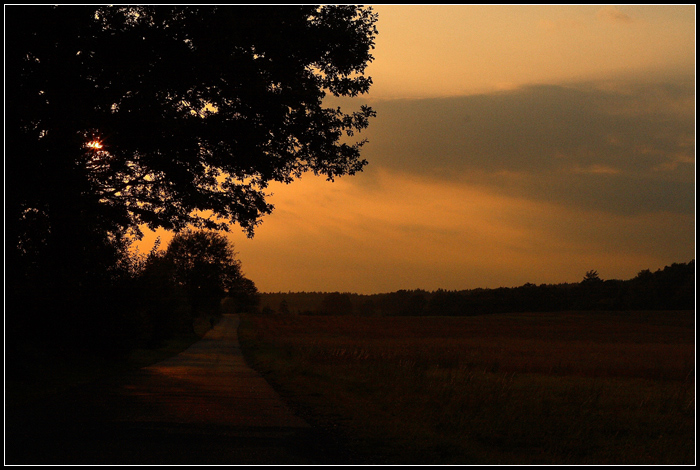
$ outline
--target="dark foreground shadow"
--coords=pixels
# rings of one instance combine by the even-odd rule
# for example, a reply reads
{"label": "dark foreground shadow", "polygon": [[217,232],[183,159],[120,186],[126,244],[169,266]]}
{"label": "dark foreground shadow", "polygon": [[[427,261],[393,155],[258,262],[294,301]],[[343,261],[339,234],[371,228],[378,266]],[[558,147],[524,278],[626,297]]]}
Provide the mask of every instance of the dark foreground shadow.
{"label": "dark foreground shadow", "polygon": [[321,431],[311,428],[290,432],[285,429],[266,428],[252,434],[249,430],[215,426],[164,424],[160,425],[136,426],[132,424],[122,424],[106,426],[97,423],[76,428],[63,426],[59,427],[47,426],[38,431],[26,432],[11,432],[6,437],[6,465],[302,465],[351,463],[355,460]]}
{"label": "dark foreground shadow", "polygon": [[5,463],[12,465],[188,465],[200,464],[259,465],[342,464],[355,462],[337,437],[306,423],[291,412],[262,377],[246,365],[241,355],[237,337],[238,318],[230,315],[200,341],[179,355],[150,367],[74,389],[22,409],[6,404],[5,426]]}

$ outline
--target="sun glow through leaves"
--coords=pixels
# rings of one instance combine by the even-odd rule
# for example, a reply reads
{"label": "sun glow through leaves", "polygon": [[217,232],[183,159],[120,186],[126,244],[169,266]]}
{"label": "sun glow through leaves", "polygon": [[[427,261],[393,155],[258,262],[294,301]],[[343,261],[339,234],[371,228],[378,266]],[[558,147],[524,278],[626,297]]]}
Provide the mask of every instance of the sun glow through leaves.
{"label": "sun glow through leaves", "polygon": [[86,147],[93,150],[100,150],[103,148],[103,144],[98,140],[92,140],[86,144]]}

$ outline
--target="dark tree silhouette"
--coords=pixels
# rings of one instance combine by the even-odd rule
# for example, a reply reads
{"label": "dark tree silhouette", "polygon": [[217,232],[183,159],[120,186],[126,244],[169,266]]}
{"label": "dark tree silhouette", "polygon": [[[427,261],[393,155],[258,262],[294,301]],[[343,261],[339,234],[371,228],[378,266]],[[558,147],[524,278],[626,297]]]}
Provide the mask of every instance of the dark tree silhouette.
{"label": "dark tree silhouette", "polygon": [[289,308],[288,303],[286,300],[282,300],[280,303],[279,308],[279,313],[282,314],[289,314],[290,312]]}
{"label": "dark tree silhouette", "polygon": [[344,139],[365,128],[375,112],[365,105],[350,113],[323,105],[325,95],[354,96],[367,92],[372,80],[364,75],[374,45],[376,16],[370,8],[350,6],[7,6],[5,28],[6,111],[5,134],[5,195],[6,265],[12,273],[8,286],[14,311],[34,301],[38,286],[47,295],[31,309],[44,313],[47,306],[77,313],[74,302],[93,290],[90,284],[111,282],[111,269],[127,256],[125,240],[143,224],[177,231],[191,225],[201,228],[226,230],[229,224],[238,224],[251,235],[260,218],[274,209],[266,200],[266,187],[271,181],[289,182],[307,171],[333,178],[361,171],[367,162],[359,156],[363,142]]}
{"label": "dark tree silhouette", "polygon": [[257,291],[251,281],[247,280],[243,275],[240,262],[236,257],[233,245],[226,237],[216,232],[187,230],[179,233],[171,241],[163,257],[165,261],[171,268],[172,279],[176,285],[183,289],[187,296],[193,314],[202,313],[218,313],[218,308],[222,299],[229,293],[244,294],[253,294]]}
{"label": "dark tree silhouette", "polygon": [[582,281],[582,283],[587,284],[596,284],[602,282],[601,278],[599,276],[598,272],[595,270],[589,270],[591,271],[587,271]]}
{"label": "dark tree silhouette", "polygon": [[253,281],[244,277],[232,287],[230,287],[227,293],[227,298],[229,306],[233,308],[235,312],[248,312],[256,310],[260,301],[260,295],[258,290]]}
{"label": "dark tree silhouette", "polygon": [[59,222],[60,206],[88,206],[108,220],[133,228],[138,223],[178,230],[190,224],[224,230],[227,222],[236,222],[250,231],[273,207],[265,201],[265,186],[271,181],[289,182],[307,170],[332,178],[360,171],[367,162],[360,158],[361,142],[351,145],[340,141],[342,136],[365,128],[373,112],[368,106],[349,114],[322,105],[327,90],[335,95],[354,96],[368,91],[372,79],[363,75],[374,42],[376,17],[370,9],[350,6],[214,7],[119,6],[115,7],[58,6],[16,7],[6,9],[7,161],[14,220],[47,220],[52,227]]}
{"label": "dark tree silhouette", "polygon": [[332,315],[351,315],[353,312],[353,305],[348,293],[332,292],[325,295],[320,306],[320,310],[323,314]]}

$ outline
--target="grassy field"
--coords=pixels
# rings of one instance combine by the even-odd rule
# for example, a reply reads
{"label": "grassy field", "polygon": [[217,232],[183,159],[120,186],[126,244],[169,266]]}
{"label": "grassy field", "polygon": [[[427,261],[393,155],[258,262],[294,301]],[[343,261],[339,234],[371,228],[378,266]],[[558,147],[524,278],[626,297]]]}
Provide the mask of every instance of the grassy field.
{"label": "grassy field", "polygon": [[473,317],[403,317],[243,316],[239,334],[246,357],[276,388],[300,415],[348,441],[355,462],[383,464],[687,464],[695,463],[695,339],[693,311],[673,312],[587,312],[504,314]]}

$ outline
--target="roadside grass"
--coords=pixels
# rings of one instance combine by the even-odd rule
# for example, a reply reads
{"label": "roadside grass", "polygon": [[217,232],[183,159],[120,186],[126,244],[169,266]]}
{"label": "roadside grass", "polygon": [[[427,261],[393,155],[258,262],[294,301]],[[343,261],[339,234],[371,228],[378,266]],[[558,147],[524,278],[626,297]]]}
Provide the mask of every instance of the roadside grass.
{"label": "roadside grass", "polygon": [[694,464],[695,373],[694,368],[694,312],[580,312],[497,315],[474,317],[393,317],[243,316],[239,336],[248,363],[261,372],[302,417],[344,438],[360,463],[380,464]]}

